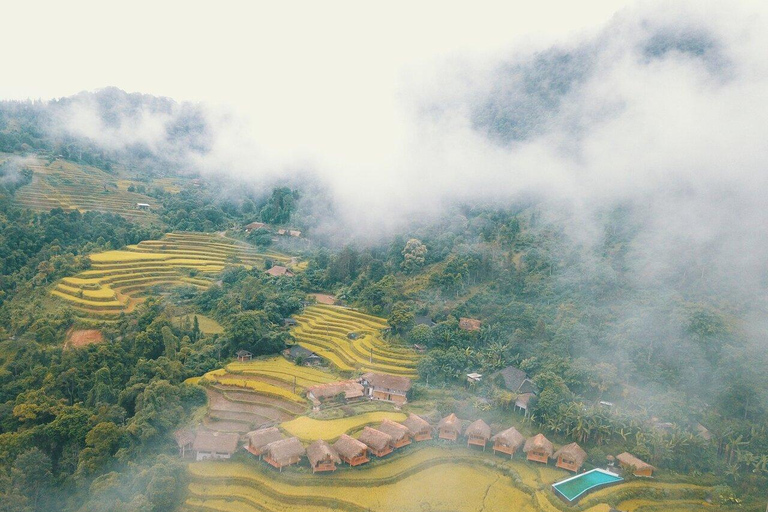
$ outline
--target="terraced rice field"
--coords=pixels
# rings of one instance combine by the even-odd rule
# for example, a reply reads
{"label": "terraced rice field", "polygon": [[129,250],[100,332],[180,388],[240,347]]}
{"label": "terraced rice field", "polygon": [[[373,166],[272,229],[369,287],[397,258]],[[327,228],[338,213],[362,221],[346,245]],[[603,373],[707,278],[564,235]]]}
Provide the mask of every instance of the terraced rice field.
{"label": "terraced rice field", "polygon": [[454,452],[449,453],[438,448],[429,448],[370,468],[360,467],[320,476],[306,474],[276,475],[255,470],[251,467],[235,463],[214,464],[196,463],[190,465],[191,480],[189,497],[185,505],[187,510],[219,510],[220,500],[236,502],[239,510],[255,510],[281,512],[328,511],[332,510],[392,512],[452,511],[500,510],[536,511],[533,497],[514,487],[510,478],[484,466],[477,457],[470,453],[465,458]]}
{"label": "terraced rice field", "polygon": [[289,434],[298,438],[307,443],[313,442],[314,440],[321,439],[331,442],[336,440],[342,434],[346,433],[351,435],[363,429],[364,426],[377,424],[386,418],[398,422],[405,420],[407,416],[403,413],[382,411],[376,411],[348,417],[329,420],[321,420],[302,416],[284,423],[279,426]]}
{"label": "terraced rice field", "polygon": [[49,163],[40,160],[28,166],[33,172],[33,182],[18,190],[15,197],[19,203],[29,208],[47,211],[53,208],[61,208],[66,210],[95,211],[114,213],[136,221],[156,220],[156,216],[148,211],[143,211],[136,208],[136,203],[145,203],[156,207],[156,200],[145,195],[121,190],[117,185],[117,178],[97,168],[59,159]]}
{"label": "terraced rice field", "polygon": [[297,366],[281,357],[269,358],[271,359],[232,363],[225,368],[207,373],[198,383],[206,387],[209,401],[208,413],[205,419],[207,427],[214,430],[237,432],[246,432],[261,426],[279,424],[293,419],[306,411],[308,405],[305,395],[307,387],[336,380],[335,376],[317,369]]}
{"label": "terraced rice field", "polygon": [[[388,326],[384,319],[337,306],[316,305],[307,308],[295,318],[299,324],[291,331],[299,345],[316,353],[327,360],[342,372],[371,371],[415,378],[418,355],[409,348],[388,343],[381,336],[381,331]],[[355,333],[360,336],[356,339],[349,339],[348,333]]]}
{"label": "terraced rice field", "polygon": [[286,264],[291,260],[288,256],[270,252],[260,253],[253,248],[238,243],[233,240],[210,234],[184,233],[169,233],[163,239],[145,241],[118,251],[109,251],[91,255],[91,269],[61,280],[55,286],[52,295],[64,300],[86,318],[111,319],[130,311],[157,287],[182,286],[208,287],[219,272],[230,265],[263,266],[266,258]]}
{"label": "terraced rice field", "polygon": [[[313,475],[305,471],[294,470],[277,474],[265,467],[228,461],[192,463],[189,467],[191,482],[183,511],[222,511],[299,512],[340,510],[356,512],[488,511],[507,510],[526,512],[557,512],[570,509],[548,491],[552,475],[516,483],[515,477],[532,465],[519,458],[511,460],[455,447],[450,448],[434,445],[419,445],[406,448],[374,465],[351,468],[344,467],[331,474]],[[697,487],[645,481],[639,484],[646,492],[650,489],[666,495],[659,499],[625,499],[618,504],[619,509],[634,512],[668,511],[679,512],[704,509],[716,511],[720,508],[685,497],[686,493],[696,492]],[[591,496],[590,503],[581,503],[580,509],[586,512],[608,512],[623,487],[606,488]],[[549,468],[562,479],[567,472]]]}

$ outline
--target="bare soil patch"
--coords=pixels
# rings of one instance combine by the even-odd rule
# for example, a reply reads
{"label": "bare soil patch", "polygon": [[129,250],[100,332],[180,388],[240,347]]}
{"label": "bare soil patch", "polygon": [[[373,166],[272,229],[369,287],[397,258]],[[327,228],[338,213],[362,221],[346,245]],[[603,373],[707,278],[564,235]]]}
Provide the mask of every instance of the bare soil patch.
{"label": "bare soil patch", "polygon": [[80,330],[70,330],[67,336],[65,343],[65,348],[78,348],[97,343],[100,343],[104,341],[102,333],[97,329],[82,329]]}

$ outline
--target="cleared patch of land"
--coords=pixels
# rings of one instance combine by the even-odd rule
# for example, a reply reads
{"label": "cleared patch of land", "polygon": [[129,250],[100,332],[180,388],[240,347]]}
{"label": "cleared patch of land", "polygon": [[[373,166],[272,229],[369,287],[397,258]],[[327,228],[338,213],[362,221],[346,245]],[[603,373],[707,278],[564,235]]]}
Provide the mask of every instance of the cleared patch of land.
{"label": "cleared patch of land", "polygon": [[102,333],[97,329],[81,329],[77,330],[70,330],[67,335],[65,343],[65,347],[70,348],[78,348],[97,343],[100,343],[104,341]]}
{"label": "cleared patch of land", "polygon": [[214,319],[197,313],[189,313],[191,314],[180,315],[174,318],[174,325],[180,325],[184,322],[188,322],[190,326],[193,325],[194,319],[197,316],[200,331],[205,334],[221,334],[224,332],[224,328]]}

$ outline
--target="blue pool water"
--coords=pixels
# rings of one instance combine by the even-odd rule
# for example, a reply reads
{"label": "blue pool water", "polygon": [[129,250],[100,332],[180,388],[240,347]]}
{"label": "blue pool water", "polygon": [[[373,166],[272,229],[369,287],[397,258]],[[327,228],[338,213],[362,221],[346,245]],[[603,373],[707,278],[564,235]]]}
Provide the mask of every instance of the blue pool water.
{"label": "blue pool water", "polygon": [[617,475],[601,469],[595,469],[553,484],[555,491],[564,497],[567,501],[572,502],[587,492],[597,487],[621,481],[624,479]]}

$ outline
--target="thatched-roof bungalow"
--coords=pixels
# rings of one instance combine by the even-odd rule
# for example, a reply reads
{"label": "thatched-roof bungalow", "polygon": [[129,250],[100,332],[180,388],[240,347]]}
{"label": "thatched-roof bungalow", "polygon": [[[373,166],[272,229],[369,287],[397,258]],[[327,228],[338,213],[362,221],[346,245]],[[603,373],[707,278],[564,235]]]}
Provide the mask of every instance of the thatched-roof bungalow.
{"label": "thatched-roof bungalow", "polygon": [[524,436],[513,427],[511,427],[495,435],[491,439],[494,443],[493,449],[495,454],[500,452],[511,456],[512,457],[520,447],[524,444],[525,440]]}
{"label": "thatched-roof bungalow", "polygon": [[491,436],[491,428],[482,419],[478,419],[467,427],[465,434],[467,438],[467,445],[481,446],[485,450],[486,443],[487,443]]}
{"label": "thatched-roof bungalow", "polygon": [[365,390],[365,395],[374,400],[379,400],[392,402],[398,405],[402,405],[407,402],[407,395],[412,386],[411,380],[406,377],[371,372],[362,375],[360,381]]}
{"label": "thatched-roof bungalow", "polygon": [[646,477],[651,477],[655,468],[655,467],[641,460],[635,456],[627,452],[617,455],[616,459],[625,470],[631,470],[635,476]]}
{"label": "thatched-roof bungalow", "polygon": [[341,463],[341,459],[335,449],[324,440],[318,440],[311,444],[306,451],[309,462],[313,472],[335,471],[336,465]]}
{"label": "thatched-roof bungalow", "polygon": [[247,449],[249,452],[260,457],[264,452],[266,446],[276,441],[284,439],[284,436],[277,427],[269,427],[250,432],[246,436],[248,440]]}
{"label": "thatched-roof bungalow", "polygon": [[269,444],[264,449],[264,460],[271,465],[281,470],[283,467],[298,463],[305,454],[305,450],[299,439],[295,437],[279,440]]}
{"label": "thatched-roof bungalow", "polygon": [[406,420],[403,421],[403,425],[408,428],[412,439],[417,442],[427,440],[431,440],[433,436],[432,427],[428,422],[419,416],[411,413]]}
{"label": "thatched-roof bungalow", "polygon": [[198,431],[192,446],[197,461],[208,459],[229,459],[233,453],[237,450],[239,439],[239,435],[235,433],[216,432],[208,431]]}
{"label": "thatched-roof bungalow", "polygon": [[388,434],[379,430],[366,426],[358,438],[358,440],[366,445],[371,453],[378,457],[382,457],[388,455],[393,451],[394,441],[392,437]]}
{"label": "thatched-roof bungalow", "polygon": [[575,442],[564,446],[555,452],[553,456],[557,461],[555,466],[574,472],[578,472],[587,457],[587,453]]}
{"label": "thatched-roof bungalow", "polygon": [[456,441],[461,431],[461,420],[453,413],[440,420],[438,427],[438,435],[439,439],[443,439],[451,441]]}
{"label": "thatched-roof bungalow", "polygon": [[368,447],[363,443],[351,437],[346,434],[342,434],[338,440],[333,444],[333,448],[337,453],[341,460],[345,462],[351,466],[355,466],[369,462],[368,453]]}
{"label": "thatched-roof bungalow", "polygon": [[194,442],[195,438],[195,434],[193,431],[186,429],[182,429],[174,432],[174,438],[176,441],[179,448],[179,454],[182,458],[186,456],[188,451],[192,454],[192,446]]}
{"label": "thatched-roof bungalow", "polygon": [[407,445],[411,444],[410,430],[405,426],[388,419],[384,419],[378,428],[378,430],[387,434],[393,439],[393,448],[397,449]]}
{"label": "thatched-roof bungalow", "polygon": [[527,456],[527,460],[532,461],[541,462],[546,464],[552,456],[554,452],[554,446],[544,435],[540,433],[526,441],[523,449]]}

